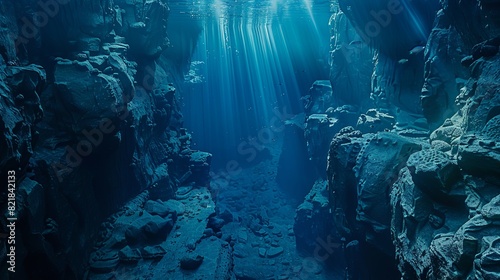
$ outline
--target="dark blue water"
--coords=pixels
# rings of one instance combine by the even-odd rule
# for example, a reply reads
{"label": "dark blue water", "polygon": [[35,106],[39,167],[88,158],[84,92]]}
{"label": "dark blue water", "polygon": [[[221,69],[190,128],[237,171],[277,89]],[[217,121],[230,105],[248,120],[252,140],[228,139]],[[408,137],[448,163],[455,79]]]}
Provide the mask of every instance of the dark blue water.
{"label": "dark blue water", "polygon": [[[173,50],[181,45],[183,50],[191,48],[193,52],[189,67],[185,69],[185,83],[179,90],[183,100],[183,110],[185,125],[193,134],[194,147],[214,154],[214,166],[245,156],[243,151],[251,146],[260,147],[271,144],[279,139],[280,135],[278,127],[282,124],[275,119],[300,113],[303,107],[301,98],[315,80],[328,78],[327,60],[329,48],[329,33],[328,22],[330,14],[330,1],[301,0],[297,1],[224,1],[212,0],[210,1],[170,1],[169,34]],[[187,41],[176,37],[176,31],[190,26],[197,35]]]}

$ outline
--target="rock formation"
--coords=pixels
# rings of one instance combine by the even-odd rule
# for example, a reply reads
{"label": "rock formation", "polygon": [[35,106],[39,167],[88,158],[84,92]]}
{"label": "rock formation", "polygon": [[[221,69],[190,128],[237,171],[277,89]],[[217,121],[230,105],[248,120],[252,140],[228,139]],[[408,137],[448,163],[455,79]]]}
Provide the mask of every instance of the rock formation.
{"label": "rock formation", "polygon": [[[452,1],[429,1],[415,2],[405,1],[404,5],[391,7],[391,1],[354,2],[339,1],[340,8],[347,17],[350,24],[336,14],[335,23],[353,27],[371,48],[375,64],[370,70],[372,74],[371,95],[374,102],[366,114],[359,115],[358,123],[338,130],[330,144],[327,173],[330,214],[339,241],[344,243],[343,249],[348,279],[463,279],[496,279],[500,276],[494,267],[500,265],[495,245],[499,235],[496,225],[495,207],[498,197],[498,117],[499,29],[498,20],[491,15],[498,15],[497,2],[471,1],[456,3]],[[339,59],[332,59],[332,87],[339,82],[335,79]],[[376,24],[380,27],[378,33],[367,37],[368,26]],[[308,141],[309,150],[316,150],[321,136]],[[328,225],[330,221],[322,222],[316,219],[323,215],[318,212],[311,219],[318,226]],[[478,20],[466,25],[464,18]],[[302,209],[298,208],[296,217],[301,217]],[[333,44],[334,54],[341,48]],[[334,24],[332,28],[334,34],[339,34]],[[353,102],[340,99],[347,106]],[[383,26],[381,20],[388,20]]]}
{"label": "rock formation", "polygon": [[[160,245],[173,228],[181,215],[170,203],[181,185],[202,188],[207,185],[211,154],[191,149],[189,133],[183,128],[173,76],[183,75],[172,71],[171,62],[162,53],[169,45],[166,31],[169,9],[166,1],[107,1],[1,1],[0,6],[2,27],[0,33],[0,124],[2,128],[0,162],[2,178],[6,178],[9,170],[16,172],[17,213],[16,248],[17,279],[82,279],[86,273],[106,273],[116,270],[121,264],[161,258],[166,252]],[[6,256],[1,254],[1,279],[7,279]],[[7,187],[1,189],[1,199],[7,198]],[[7,232],[6,220],[1,219],[2,232]],[[0,252],[6,252],[6,243],[2,242]]]}

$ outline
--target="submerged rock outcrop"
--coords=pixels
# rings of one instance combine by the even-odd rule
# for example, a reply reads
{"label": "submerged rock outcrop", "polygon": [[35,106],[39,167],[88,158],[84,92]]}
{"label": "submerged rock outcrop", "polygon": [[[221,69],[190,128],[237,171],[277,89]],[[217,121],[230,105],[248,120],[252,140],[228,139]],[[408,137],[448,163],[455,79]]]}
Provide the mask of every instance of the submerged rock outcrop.
{"label": "submerged rock outcrop", "polygon": [[[332,28],[334,34],[339,23],[353,28],[359,36],[367,36],[363,27],[377,23],[381,31],[363,42],[371,47],[375,64],[372,68],[371,96],[374,102],[366,114],[360,116],[356,126],[341,128],[330,143],[327,171],[330,212],[329,220],[319,224],[326,225],[332,220],[339,240],[345,243],[343,249],[348,279],[496,279],[500,276],[495,268],[500,264],[495,247],[499,234],[495,224],[499,182],[498,177],[498,107],[500,63],[498,53],[499,24],[491,15],[499,13],[495,2],[471,1],[456,3],[452,1],[392,2],[398,10],[391,11],[384,1],[360,2],[339,1],[340,8],[350,21],[347,25],[336,13],[331,19],[337,23]],[[466,25],[463,17],[476,21]],[[332,69],[336,68],[339,60],[332,60]],[[309,146],[318,143],[317,139],[308,141]],[[389,21],[382,28],[380,19]],[[340,51],[339,47],[332,45],[335,51]],[[332,86],[339,82],[333,78]]]}
{"label": "submerged rock outcrop", "polygon": [[[169,235],[179,214],[169,203],[180,187],[203,188],[208,185],[211,155],[191,148],[190,134],[183,128],[174,76],[179,75],[168,58],[162,55],[169,42],[166,31],[169,10],[167,1],[105,1],[4,1],[0,3],[2,27],[0,31],[0,118],[1,134],[0,173],[5,179],[9,171],[15,171],[17,200],[16,211],[9,216],[17,216],[16,243],[16,279],[81,279],[115,271],[121,264],[161,258],[166,252],[159,244]],[[7,232],[7,192],[13,192],[2,185],[2,232]],[[0,254],[1,279],[9,279],[5,254]],[[0,251],[7,252],[6,243],[1,242]]]}

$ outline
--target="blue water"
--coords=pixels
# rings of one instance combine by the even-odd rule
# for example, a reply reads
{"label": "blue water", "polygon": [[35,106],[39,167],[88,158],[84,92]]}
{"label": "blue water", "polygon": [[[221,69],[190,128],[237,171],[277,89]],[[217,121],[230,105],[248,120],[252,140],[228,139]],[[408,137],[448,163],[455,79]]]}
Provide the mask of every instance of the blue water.
{"label": "blue water", "polygon": [[[186,82],[179,89],[183,102],[184,125],[193,133],[193,142],[196,149],[208,151],[214,154],[214,167],[232,159],[240,159],[246,144],[259,139],[259,131],[263,135],[261,130],[279,126],[274,117],[301,113],[303,106],[301,99],[315,80],[328,78],[329,26],[330,6],[329,1],[298,0],[294,1],[275,0],[267,1],[212,1],[170,1],[169,33],[174,34],[180,27],[196,22],[200,32],[192,47],[194,51],[189,68],[184,69]],[[266,133],[264,145],[274,141],[281,135]],[[172,37],[171,43],[174,47],[181,42]]]}

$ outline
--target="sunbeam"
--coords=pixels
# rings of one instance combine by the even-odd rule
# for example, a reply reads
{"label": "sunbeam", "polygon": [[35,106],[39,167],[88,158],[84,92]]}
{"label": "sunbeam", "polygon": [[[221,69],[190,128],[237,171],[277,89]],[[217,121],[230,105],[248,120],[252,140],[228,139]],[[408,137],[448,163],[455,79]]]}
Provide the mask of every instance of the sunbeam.
{"label": "sunbeam", "polygon": [[[326,61],[322,59],[327,51],[323,46],[328,46],[327,29],[328,9],[315,11],[312,0],[305,0],[301,5],[302,9],[295,10],[294,17],[285,17],[282,12],[288,9],[288,3],[281,0],[272,0],[266,7],[254,2],[246,3],[254,8],[241,13],[241,16],[228,18],[227,14],[238,13],[239,9],[227,5],[221,0],[215,0],[212,5],[215,9],[215,18],[205,19],[201,38],[191,60],[204,62],[204,83],[192,86],[184,96],[186,107],[184,114],[187,126],[194,131],[194,141],[202,148],[220,155],[238,156],[237,149],[239,143],[256,135],[258,130],[268,126],[276,109],[300,112],[302,107],[300,99],[313,80],[327,77],[326,68]],[[234,155],[230,155],[227,150],[223,153],[215,153],[221,147],[233,147]],[[311,68],[310,57],[316,57],[319,70]],[[322,32],[317,25],[317,17],[324,21]],[[193,102],[200,99],[204,102]]]}

